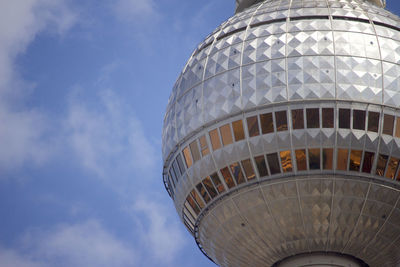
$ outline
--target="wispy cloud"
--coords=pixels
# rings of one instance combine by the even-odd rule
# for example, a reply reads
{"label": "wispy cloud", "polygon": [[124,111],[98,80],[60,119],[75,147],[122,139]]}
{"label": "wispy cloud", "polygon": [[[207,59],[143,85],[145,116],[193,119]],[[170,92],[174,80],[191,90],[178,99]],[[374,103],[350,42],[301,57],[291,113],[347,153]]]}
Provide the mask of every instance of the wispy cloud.
{"label": "wispy cloud", "polygon": [[144,21],[154,21],[159,19],[160,15],[157,9],[156,4],[153,0],[118,0],[115,2],[113,2],[114,9],[118,18],[122,20],[129,21],[137,23],[141,23]]}

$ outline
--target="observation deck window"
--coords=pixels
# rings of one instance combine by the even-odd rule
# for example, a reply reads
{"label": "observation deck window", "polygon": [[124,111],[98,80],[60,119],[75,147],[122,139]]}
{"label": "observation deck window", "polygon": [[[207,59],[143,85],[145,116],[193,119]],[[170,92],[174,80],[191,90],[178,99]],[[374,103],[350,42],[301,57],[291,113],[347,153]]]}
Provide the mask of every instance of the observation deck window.
{"label": "observation deck window", "polygon": [[351,150],[350,157],[349,170],[351,171],[355,171],[359,172],[360,168],[362,155],[362,151],[358,150]]}
{"label": "observation deck window", "polygon": [[255,173],[253,167],[253,166],[250,159],[246,159],[246,160],[241,161],[245,174],[248,180],[251,180],[255,178]]}
{"label": "observation deck window", "polygon": [[291,172],[293,168],[292,166],[292,162],[291,153],[290,151],[281,151],[280,153],[282,169],[284,173],[289,172]]}
{"label": "observation deck window", "polygon": [[361,130],[365,130],[366,112],[362,110],[353,110],[353,129]]}
{"label": "observation deck window", "polygon": [[339,109],[339,128],[344,129],[350,129],[350,109]]}
{"label": "observation deck window", "polygon": [[348,149],[338,149],[337,158],[337,169],[340,170],[345,171],[347,170],[348,156]]}
{"label": "observation deck window", "polygon": [[396,137],[400,138],[400,118],[399,116],[396,120],[396,124],[395,137]]}
{"label": "observation deck window", "polygon": [[206,204],[208,204],[211,199],[205,188],[202,183],[198,183],[196,187]]}
{"label": "observation deck window", "polygon": [[188,203],[193,210],[196,214],[197,216],[200,212],[200,209],[195,201],[192,197],[193,196],[189,195],[186,200],[187,200]]}
{"label": "observation deck window", "polygon": [[362,172],[367,173],[371,173],[371,172],[373,165],[375,154],[375,153],[366,151],[364,154],[364,159],[363,163]]}
{"label": "observation deck window", "polygon": [[215,129],[211,131],[210,130],[209,134],[211,141],[212,147],[214,151],[220,149],[221,147],[221,143],[218,131],[219,130]]}
{"label": "observation deck window", "polygon": [[331,148],[324,148],[323,151],[323,169],[326,170],[332,170],[333,168],[333,149]]}
{"label": "observation deck window", "polygon": [[390,135],[392,136],[393,135],[394,123],[394,116],[386,114],[384,114],[384,121],[383,130],[383,134]]}
{"label": "observation deck window", "polygon": [[275,112],[275,116],[276,122],[277,131],[284,131],[288,130],[287,116],[286,111],[278,111],[280,112]]}
{"label": "observation deck window", "polygon": [[191,194],[192,197],[195,201],[201,210],[202,209],[205,207],[204,203],[196,191],[193,189],[190,194]]}
{"label": "observation deck window", "polygon": [[188,146],[184,148],[183,153],[183,154],[187,168],[190,168],[192,166],[193,162],[190,154],[189,148]]}
{"label": "observation deck window", "polygon": [[258,122],[258,118],[257,116],[247,117],[247,124],[249,133],[249,137],[254,137],[259,135],[260,134],[259,129]]}
{"label": "observation deck window", "polygon": [[267,155],[267,159],[269,167],[271,174],[272,175],[281,173],[279,161],[277,153],[272,153]]}
{"label": "observation deck window", "polygon": [[237,142],[244,139],[245,137],[244,133],[243,124],[242,120],[237,120],[239,121],[235,121],[232,123],[233,133],[234,131],[235,142]]}
{"label": "observation deck window", "polygon": [[198,161],[199,159],[200,161],[200,155],[199,148],[197,142],[197,140],[193,141],[190,145],[190,149],[192,154],[193,162],[194,163]]}
{"label": "observation deck window", "polygon": [[303,109],[301,109],[291,110],[292,114],[292,126],[294,130],[300,129],[304,129],[304,114]]}
{"label": "observation deck window", "polygon": [[320,149],[318,148],[314,149],[308,149],[309,161],[309,169],[312,170],[320,170]]}
{"label": "observation deck window", "polygon": [[370,111],[368,114],[368,131],[376,132],[377,133],[379,129],[379,120],[380,114],[378,112],[374,112]]}
{"label": "observation deck window", "polygon": [[225,182],[229,189],[233,188],[234,186],[235,188],[235,184],[231,175],[228,168],[226,167],[220,170],[222,175],[224,178]]}
{"label": "observation deck window", "polygon": [[256,163],[257,167],[260,177],[268,176],[268,172],[264,157],[263,155],[259,156],[254,158],[254,159]]}
{"label": "observation deck window", "polygon": [[265,113],[260,115],[261,124],[262,134],[266,134],[274,132],[273,118],[272,113]]}
{"label": "observation deck window", "polygon": [[231,131],[230,124],[227,124],[220,127],[220,131],[221,133],[223,146],[226,146],[232,144],[233,142],[232,132]]}
{"label": "observation deck window", "polygon": [[245,179],[243,173],[241,169],[241,167],[238,162],[231,164],[230,167],[232,173],[235,179],[237,185],[241,184],[245,182]]}
{"label": "observation deck window", "polygon": [[334,109],[332,108],[323,108],[322,111],[322,127],[325,128],[334,128]]}
{"label": "observation deck window", "polygon": [[199,138],[200,144],[201,153],[203,157],[209,154],[210,151],[209,150],[206,138],[206,136],[204,135]]}
{"label": "observation deck window", "polygon": [[300,171],[306,171],[307,169],[307,162],[306,153],[305,149],[300,149],[302,150],[296,150],[295,152],[296,158],[297,170]]}
{"label": "observation deck window", "polygon": [[377,166],[376,171],[376,175],[383,176],[385,172],[388,159],[388,156],[380,154],[379,153]]}
{"label": "observation deck window", "polygon": [[223,184],[222,184],[220,179],[217,173],[214,173],[210,175],[211,178],[215,186],[218,191],[218,193],[221,193],[225,191],[225,188]]}
{"label": "observation deck window", "polygon": [[320,127],[319,118],[319,109],[317,108],[313,108],[311,109],[306,109],[307,123],[307,128],[318,128]]}
{"label": "observation deck window", "polygon": [[203,180],[203,184],[211,197],[211,198],[215,198],[218,195],[216,190],[210,178],[211,177],[208,177]]}
{"label": "observation deck window", "polygon": [[389,161],[385,177],[392,179],[394,179],[398,169],[399,163],[399,159],[392,157],[391,157]]}
{"label": "observation deck window", "polygon": [[177,158],[176,158],[178,165],[179,169],[180,169],[182,175],[185,171],[185,168],[183,162],[181,154],[178,154]]}

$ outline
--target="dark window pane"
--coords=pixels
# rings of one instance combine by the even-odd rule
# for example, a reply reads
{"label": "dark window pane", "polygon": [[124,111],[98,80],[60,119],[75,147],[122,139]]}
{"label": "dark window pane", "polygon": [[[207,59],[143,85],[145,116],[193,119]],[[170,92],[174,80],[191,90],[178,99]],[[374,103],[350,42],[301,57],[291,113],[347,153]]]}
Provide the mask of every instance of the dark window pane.
{"label": "dark window pane", "polygon": [[201,153],[203,157],[209,154],[209,150],[205,135],[204,135],[199,138],[200,144]]}
{"label": "dark window pane", "polygon": [[229,189],[230,188],[235,187],[235,184],[231,175],[229,171],[228,167],[226,167],[220,170],[222,175],[223,176],[226,183]]}
{"label": "dark window pane", "polygon": [[297,170],[300,171],[306,171],[307,169],[306,151],[303,149],[301,150],[296,150],[295,152],[296,156]]}
{"label": "dark window pane", "polygon": [[217,173],[214,173],[211,175],[210,176],[213,182],[219,193],[221,193],[225,191],[225,188],[220,179]]}
{"label": "dark window pane", "polygon": [[332,170],[333,168],[333,149],[329,148],[324,148],[323,151],[323,169],[326,170]]}
{"label": "dark window pane", "polygon": [[387,178],[394,179],[398,168],[399,163],[399,159],[391,157],[389,161],[386,173],[386,175],[385,175]]}
{"label": "dark window pane", "polygon": [[372,168],[374,160],[374,153],[372,152],[365,152],[364,155],[364,159],[363,163],[362,172],[367,173],[371,173]]}
{"label": "dark window pane", "polygon": [[281,173],[279,161],[277,153],[267,154],[267,159],[271,174],[272,175],[276,174]]}
{"label": "dark window pane", "polygon": [[350,129],[350,109],[339,109],[339,128],[346,129]]}
{"label": "dark window pane", "polygon": [[213,198],[216,196],[217,196],[217,192],[210,178],[211,177],[208,177],[203,180],[203,183],[208,192],[212,199]]}
{"label": "dark window pane", "polygon": [[192,159],[190,153],[188,145],[183,151],[183,153],[185,161],[187,168],[190,168],[191,167],[193,162],[192,163]]}
{"label": "dark window pane", "polygon": [[268,173],[264,157],[263,155],[259,156],[254,158],[256,163],[257,167],[260,177],[268,176]]}
{"label": "dark window pane", "polygon": [[376,175],[383,176],[385,172],[388,159],[388,156],[380,154],[379,153],[377,166],[376,171]]}
{"label": "dark window pane", "polygon": [[191,194],[192,197],[200,208],[201,209],[203,209],[205,205],[203,201],[195,190],[193,189],[190,194]]}
{"label": "dark window pane", "polygon": [[186,199],[190,206],[196,214],[197,216],[200,212],[200,210],[198,206],[197,205],[197,204],[191,196],[188,196],[187,199]]}
{"label": "dark window pane", "polygon": [[262,134],[266,134],[274,132],[273,120],[272,113],[265,113],[267,114],[262,114],[260,115],[260,119],[262,130]]}
{"label": "dark window pane", "polygon": [[219,136],[218,129],[215,129],[209,132],[209,133],[212,146],[212,147],[214,151],[219,149],[221,148],[221,144]]}
{"label": "dark window pane", "polygon": [[253,166],[250,159],[246,159],[246,160],[241,161],[244,171],[248,180],[251,180],[255,178],[255,173],[253,167]]}
{"label": "dark window pane", "polygon": [[320,150],[319,148],[317,149],[308,149],[309,159],[309,166],[310,170],[320,170]]}
{"label": "dark window pane", "polygon": [[220,129],[222,140],[223,145],[226,146],[233,143],[233,139],[231,129],[229,124],[228,124],[221,126]]}
{"label": "dark window pane", "polygon": [[384,114],[384,119],[383,134],[391,135],[391,136],[393,135],[394,123],[394,116],[390,115]]}
{"label": "dark window pane", "polygon": [[230,165],[231,171],[234,177],[237,184],[240,184],[246,181],[245,180],[243,173],[239,164],[237,162]]}
{"label": "dark window pane", "polygon": [[178,165],[180,170],[182,174],[186,171],[185,170],[183,162],[181,155],[182,154],[178,154],[177,159]]}
{"label": "dark window pane", "polygon": [[353,129],[361,130],[365,130],[365,124],[366,116],[366,112],[362,110],[353,110]]}
{"label": "dark window pane", "polygon": [[360,169],[362,155],[362,151],[356,150],[351,150],[350,154],[350,158],[349,169],[351,171],[357,171],[357,173]]}
{"label": "dark window pane", "polygon": [[286,111],[278,111],[280,112],[275,112],[276,123],[277,131],[284,131],[288,130],[287,120],[287,116]]}
{"label": "dark window pane", "polygon": [[378,132],[379,126],[379,118],[380,114],[376,112],[371,112],[371,110],[368,114],[368,131],[377,132]]}
{"label": "dark window pane", "polygon": [[197,140],[193,141],[190,145],[190,149],[192,153],[193,159],[194,162],[198,161],[200,158],[200,154],[197,142]]}
{"label": "dark window pane", "polygon": [[337,160],[337,169],[340,170],[346,171],[347,170],[348,156],[348,150],[346,149],[338,149]]}
{"label": "dark window pane", "polygon": [[247,118],[247,122],[249,134],[249,137],[259,136],[259,131],[258,120],[257,116],[254,116],[252,117]]}
{"label": "dark window pane", "polygon": [[304,120],[303,109],[295,109],[297,110],[292,110],[292,119],[293,129],[304,129]]}
{"label": "dark window pane", "polygon": [[319,110],[318,108],[314,108],[312,109],[306,109],[307,121],[307,128],[319,128]]}
{"label": "dark window pane", "polygon": [[211,199],[208,193],[202,183],[198,183],[196,187],[202,197],[207,204]]}
{"label": "dark window pane", "polygon": [[245,138],[244,133],[243,124],[242,120],[239,120],[234,122],[233,121],[232,125],[235,138],[235,140],[236,142],[244,139]]}
{"label": "dark window pane", "polygon": [[400,118],[399,116],[396,120],[396,125],[395,136],[399,138],[400,138]]}
{"label": "dark window pane", "polygon": [[334,109],[332,108],[323,108],[322,111],[322,120],[323,128],[334,128]]}
{"label": "dark window pane", "polygon": [[284,173],[289,172],[291,172],[293,168],[292,169],[292,165],[291,152],[289,151],[281,151],[280,154],[282,166],[282,169]]}

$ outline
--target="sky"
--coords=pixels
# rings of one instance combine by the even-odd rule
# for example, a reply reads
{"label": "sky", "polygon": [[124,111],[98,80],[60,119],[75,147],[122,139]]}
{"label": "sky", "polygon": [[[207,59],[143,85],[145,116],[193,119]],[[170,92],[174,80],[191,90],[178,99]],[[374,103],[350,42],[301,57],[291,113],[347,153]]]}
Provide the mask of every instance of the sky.
{"label": "sky", "polygon": [[[180,221],[171,200],[163,187],[162,177],[161,135],[164,112],[174,83],[194,48],[206,35],[234,13],[234,0],[20,0],[16,1],[0,0],[0,263],[0,267],[97,266],[171,266],[200,267],[215,266],[198,249],[193,239]],[[400,2],[388,1],[388,9],[400,15]]]}

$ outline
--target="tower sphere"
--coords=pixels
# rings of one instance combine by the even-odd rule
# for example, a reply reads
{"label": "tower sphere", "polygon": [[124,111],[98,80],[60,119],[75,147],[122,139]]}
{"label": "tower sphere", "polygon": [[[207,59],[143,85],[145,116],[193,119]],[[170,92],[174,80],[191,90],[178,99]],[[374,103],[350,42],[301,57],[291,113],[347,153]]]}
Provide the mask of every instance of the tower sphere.
{"label": "tower sphere", "polygon": [[196,48],[178,79],[170,97],[164,121],[163,136],[164,184],[174,203],[179,216],[204,254],[219,266],[383,266],[398,266],[400,260],[400,19],[385,9],[385,0],[236,0],[236,14],[223,23]]}

